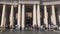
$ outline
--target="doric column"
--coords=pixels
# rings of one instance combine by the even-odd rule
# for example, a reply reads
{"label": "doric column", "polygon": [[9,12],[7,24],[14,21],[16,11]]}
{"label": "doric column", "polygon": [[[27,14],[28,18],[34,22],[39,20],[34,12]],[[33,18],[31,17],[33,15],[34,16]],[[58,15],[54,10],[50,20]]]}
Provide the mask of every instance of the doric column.
{"label": "doric column", "polygon": [[20,29],[20,22],[21,10],[21,5],[19,3],[18,8],[18,22],[17,20],[18,29]]}
{"label": "doric column", "polygon": [[48,6],[44,5],[44,22],[46,26],[47,28],[48,26],[48,16],[47,7]]}
{"label": "doric column", "polygon": [[54,25],[56,25],[56,21],[55,12],[55,8],[53,4],[52,6],[52,10],[51,21]]}
{"label": "doric column", "polygon": [[10,16],[10,27],[13,27],[14,23],[14,18],[13,11],[14,13],[13,9],[13,5],[11,5],[11,9]]}
{"label": "doric column", "polygon": [[36,24],[36,4],[34,4],[33,7],[33,28]]}
{"label": "doric column", "polygon": [[23,3],[22,8],[22,30],[24,30],[25,24],[24,26],[25,20],[25,7]]}
{"label": "doric column", "polygon": [[2,16],[1,23],[1,27],[2,27],[6,26],[4,25],[6,21],[5,12],[5,5],[3,5]]}
{"label": "doric column", "polygon": [[39,28],[41,24],[40,19],[41,15],[40,17],[40,5],[38,3],[37,8],[37,23]]}

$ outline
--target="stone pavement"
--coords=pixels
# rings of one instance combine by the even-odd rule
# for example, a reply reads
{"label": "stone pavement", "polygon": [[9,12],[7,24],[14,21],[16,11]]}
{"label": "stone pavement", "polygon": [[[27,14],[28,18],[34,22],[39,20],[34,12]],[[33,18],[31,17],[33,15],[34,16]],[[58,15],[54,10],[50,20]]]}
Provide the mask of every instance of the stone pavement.
{"label": "stone pavement", "polygon": [[19,31],[15,30],[11,31],[7,30],[9,31],[0,32],[0,34],[60,34],[60,33],[59,33],[55,31],[36,31],[38,30],[29,31],[25,30],[27,31]]}

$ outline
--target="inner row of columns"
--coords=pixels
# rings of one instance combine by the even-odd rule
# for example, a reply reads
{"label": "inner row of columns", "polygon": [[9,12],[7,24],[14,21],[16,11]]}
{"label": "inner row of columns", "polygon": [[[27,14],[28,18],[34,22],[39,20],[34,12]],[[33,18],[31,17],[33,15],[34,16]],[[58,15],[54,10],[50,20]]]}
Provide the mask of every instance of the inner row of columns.
{"label": "inner row of columns", "polygon": [[[17,24],[19,29],[20,28],[20,26],[22,26],[22,29],[24,29],[25,26],[24,24],[25,23],[25,5],[24,4],[22,6],[20,4],[18,5],[18,18],[17,18]],[[33,28],[37,23],[39,28],[41,26],[41,19],[40,19],[41,18],[41,15],[40,15],[40,5],[38,4],[37,7],[36,7],[36,4],[33,5]],[[6,20],[7,19],[5,15],[5,8],[6,8],[6,5],[3,5],[3,10],[2,11],[1,27],[5,27],[5,24],[6,24]],[[44,22],[47,28],[48,27],[48,12],[47,12],[47,6],[46,5],[44,5]],[[13,27],[14,24],[14,16],[13,16],[14,12],[13,13],[14,5],[11,5],[11,12],[10,12],[10,27]],[[52,9],[51,21],[54,25],[56,25],[55,8],[54,8],[54,5],[51,6]],[[21,11],[23,12],[21,13]],[[21,20],[22,17],[22,20]],[[21,8],[21,7],[23,7]],[[38,8],[36,9],[36,8]],[[23,9],[21,10],[21,9]],[[21,25],[20,25],[21,24]]]}

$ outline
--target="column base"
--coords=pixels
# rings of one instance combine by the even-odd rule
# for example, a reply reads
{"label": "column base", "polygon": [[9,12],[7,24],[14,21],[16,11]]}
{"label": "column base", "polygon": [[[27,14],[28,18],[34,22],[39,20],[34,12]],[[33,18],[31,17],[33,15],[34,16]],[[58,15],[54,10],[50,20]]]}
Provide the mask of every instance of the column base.
{"label": "column base", "polygon": [[33,28],[33,30],[40,30],[40,26],[36,25],[34,25]]}
{"label": "column base", "polygon": [[23,30],[25,30],[23,26],[22,29]]}
{"label": "column base", "polygon": [[17,30],[20,30],[20,28],[17,28]]}
{"label": "column base", "polygon": [[17,29],[19,30],[20,29],[20,25]]}

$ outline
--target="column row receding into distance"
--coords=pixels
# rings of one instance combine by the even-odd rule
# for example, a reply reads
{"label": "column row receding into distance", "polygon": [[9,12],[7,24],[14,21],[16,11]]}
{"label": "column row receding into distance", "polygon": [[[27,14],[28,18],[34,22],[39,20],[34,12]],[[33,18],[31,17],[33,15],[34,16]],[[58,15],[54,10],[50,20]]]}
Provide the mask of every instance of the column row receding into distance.
{"label": "column row receding into distance", "polygon": [[[21,10],[21,5],[20,4],[18,5],[18,19],[17,19],[17,24],[19,29],[21,25],[23,30],[25,26],[24,24],[25,24],[25,5],[24,4],[22,4],[22,10]],[[40,21],[41,15],[40,15],[40,5],[38,4],[39,5],[33,4],[33,28],[37,24],[39,28],[41,24],[41,21]],[[6,22],[6,20],[7,19],[5,15],[5,8],[6,8],[5,5],[3,5],[3,10],[2,11],[1,27],[5,26],[6,23],[5,22]],[[13,14],[14,14],[13,8],[14,9],[14,6],[13,5],[11,5],[11,12],[10,12],[10,26],[13,27],[14,24],[14,17]],[[47,6],[46,5],[44,5],[44,22],[46,24],[46,27],[48,26],[48,12],[47,12]],[[53,24],[56,25],[55,9],[54,9],[54,5],[52,5],[52,16],[51,16],[51,21]],[[22,18],[22,22],[20,18]],[[20,23],[23,23],[20,25]],[[21,12],[22,12],[22,15]],[[36,7],[36,6],[38,6]],[[37,9],[36,9],[37,8]]]}

